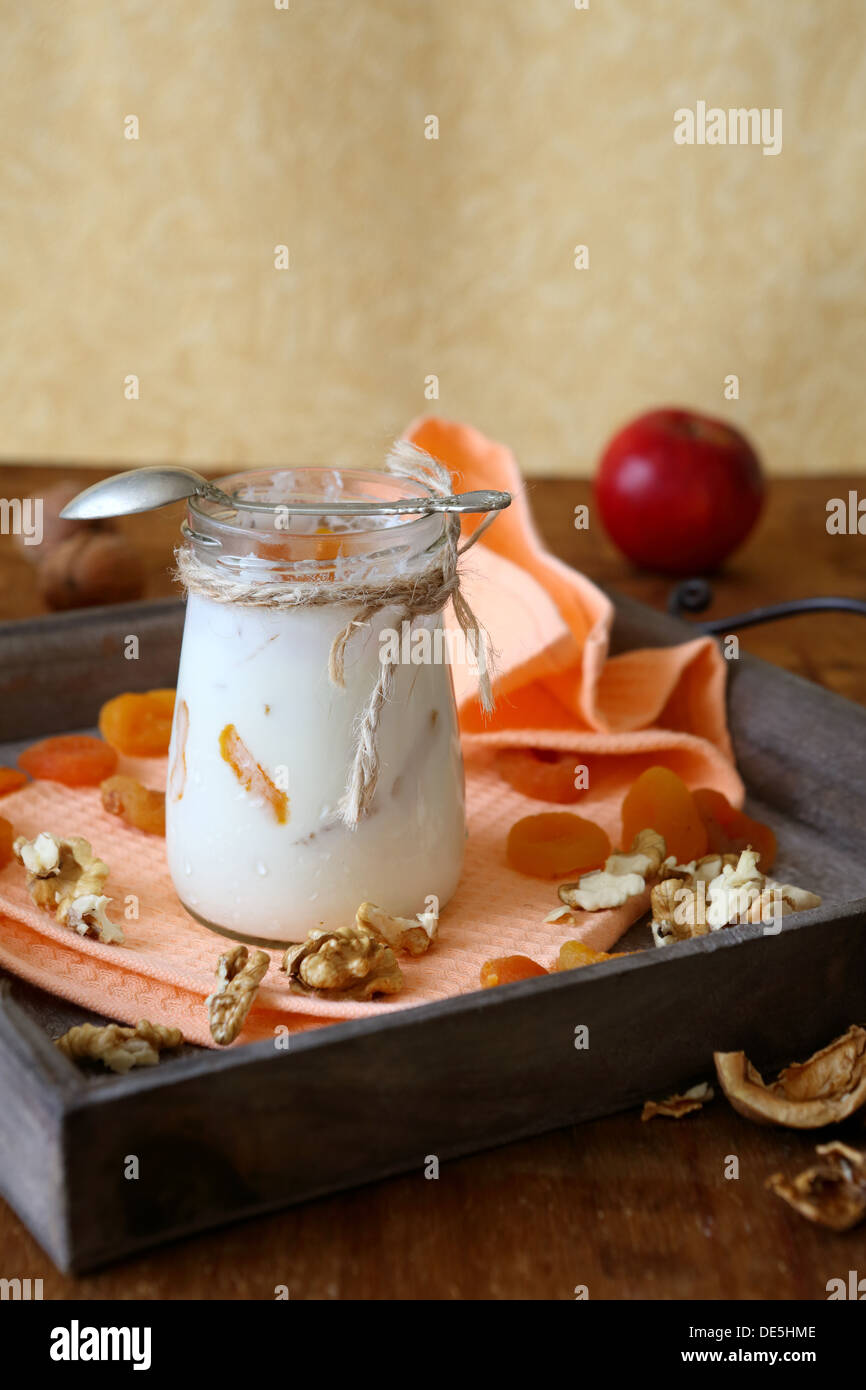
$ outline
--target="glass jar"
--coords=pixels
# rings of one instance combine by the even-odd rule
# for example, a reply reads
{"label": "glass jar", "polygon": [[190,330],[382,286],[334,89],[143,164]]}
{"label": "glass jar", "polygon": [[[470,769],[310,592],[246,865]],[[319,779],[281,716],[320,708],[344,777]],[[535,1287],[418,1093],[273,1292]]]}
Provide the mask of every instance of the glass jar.
{"label": "glass jar", "polygon": [[[166,842],[170,873],[183,906],[198,920],[224,935],[264,943],[301,941],[310,929],[349,924],[362,900],[371,900],[393,914],[412,917],[434,896],[442,907],[455,891],[461,871],[465,840],[463,770],[451,676],[441,639],[428,645],[440,662],[396,664],[393,695],[382,711],[378,729],[379,777],[371,805],[354,829],[344,824],[338,809],[353,761],[356,729],[380,670],[380,644],[399,628],[400,612],[386,607],[354,632],[346,648],[343,687],[329,678],[329,657],[334,639],[358,613],[359,604],[321,602],[314,606],[283,608],[219,601],[192,589],[188,594],[166,797]],[[218,484],[238,503],[236,509],[198,496],[190,500],[184,531],[187,546],[207,570],[255,586],[273,581],[368,584],[425,571],[446,539],[442,515],[328,516],[329,500],[393,500],[420,495],[418,485],[381,473],[313,469],[282,469],[236,474]],[[315,516],[285,510],[295,502],[321,504]],[[416,619],[413,627],[441,628],[442,614]]]}

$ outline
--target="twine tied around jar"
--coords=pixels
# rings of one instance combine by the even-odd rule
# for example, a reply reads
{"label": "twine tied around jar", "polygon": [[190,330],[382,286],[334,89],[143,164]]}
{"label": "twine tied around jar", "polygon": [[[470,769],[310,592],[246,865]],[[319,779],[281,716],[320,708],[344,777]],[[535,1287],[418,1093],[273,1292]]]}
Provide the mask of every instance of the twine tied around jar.
{"label": "twine tied around jar", "polygon": [[[493,521],[497,513],[488,514],[465,543],[460,545],[460,516],[445,511],[443,540],[428,568],[404,577],[394,576],[382,581],[267,579],[258,574],[248,578],[203,563],[188,546],[176,550],[176,577],[188,591],[215,601],[282,610],[334,604],[354,604],[358,610],[334,639],[329,654],[329,678],[334,685],[344,687],[346,653],[352,638],[384,608],[398,608],[397,628],[408,622],[408,632],[416,619],[440,612],[451,599],[456,619],[478,666],[480,703],[487,714],[493,710],[492,667],[487,636],[462,592],[458,561]],[[378,731],[383,711],[393,694],[397,662],[382,650],[379,671],[368,700],[355,725],[353,755],[346,789],[337,809],[344,824],[353,830],[371,806],[379,775]],[[399,440],[391,447],[385,462],[386,472],[424,486],[436,496],[451,495],[451,476],[443,464],[407,440]]]}

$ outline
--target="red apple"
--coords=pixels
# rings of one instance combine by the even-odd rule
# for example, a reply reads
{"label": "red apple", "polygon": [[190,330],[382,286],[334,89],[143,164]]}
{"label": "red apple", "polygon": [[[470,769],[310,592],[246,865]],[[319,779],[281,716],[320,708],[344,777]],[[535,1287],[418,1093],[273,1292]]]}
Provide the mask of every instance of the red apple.
{"label": "red apple", "polygon": [[759,459],[746,438],[730,425],[685,409],[669,408],[646,413],[625,426],[607,445],[595,481],[595,498],[602,521],[613,542],[636,564],[663,573],[679,575],[702,574],[717,568],[744,540],[757,521],[764,499],[764,483]]}

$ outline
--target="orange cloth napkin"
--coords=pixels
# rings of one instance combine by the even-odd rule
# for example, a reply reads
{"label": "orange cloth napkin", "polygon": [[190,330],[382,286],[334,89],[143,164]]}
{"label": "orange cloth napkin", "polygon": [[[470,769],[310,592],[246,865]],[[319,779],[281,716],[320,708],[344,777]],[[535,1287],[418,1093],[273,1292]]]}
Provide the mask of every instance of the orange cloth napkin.
{"label": "orange cloth napkin", "polygon": [[[277,968],[282,953],[277,951],[240,1039],[245,1042],[343,1019],[395,1011],[479,988],[479,966],[493,956],[523,953],[551,966],[563,941],[578,937],[597,949],[609,950],[635,918],[634,908],[578,916],[577,923],[544,923],[544,916],[558,905],[555,885],[523,876],[508,867],[503,850],[509,827],[522,816],[553,808],[512,791],[495,769],[493,752],[504,745],[566,749],[590,768],[590,786],[574,809],[604,826],[615,845],[619,839],[619,809],[626,787],[646,767],[662,761],[693,786],[713,786],[741,805],[743,789],[733,763],[724,710],[725,662],[712,639],[700,638],[672,647],[607,656],[613,612],[611,602],[586,578],[545,552],[534,529],[522,479],[510,452],[467,426],[426,418],[410,426],[409,437],[450,466],[459,490],[490,488],[511,490],[516,498],[465,557],[465,591],[497,650],[496,710],[485,720],[470,669],[453,669],[467,769],[468,853],[459,891],[441,916],[439,941],[425,958],[400,960],[406,983],[402,994],[382,1002],[338,1003],[292,995]],[[110,867],[111,915],[123,925],[127,944],[110,946],[77,936],[34,907],[15,863],[0,872],[0,965],[48,990],[126,1023],[142,1018],[180,1027],[189,1041],[211,1045],[204,1000],[214,987],[214,967],[226,943],[190,918],[179,904],[167,873],[163,842],[130,829],[102,810],[98,792],[40,781],[4,799],[1,812],[28,838],[47,828],[59,835],[84,834]],[[164,784],[164,762],[125,764],[153,787]]]}

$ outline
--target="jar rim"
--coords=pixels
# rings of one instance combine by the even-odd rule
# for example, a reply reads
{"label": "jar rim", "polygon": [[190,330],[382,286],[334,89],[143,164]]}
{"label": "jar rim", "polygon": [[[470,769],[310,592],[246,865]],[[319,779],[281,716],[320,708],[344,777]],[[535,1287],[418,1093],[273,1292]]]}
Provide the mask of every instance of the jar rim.
{"label": "jar rim", "polygon": [[[402,513],[393,505],[401,500],[434,495],[430,487],[421,480],[404,478],[385,470],[281,465],[273,468],[242,470],[214,479],[217,488],[230,496],[236,513],[276,516],[285,512],[299,514],[297,503],[303,500],[303,514],[339,515],[359,517],[370,516],[374,523],[368,528],[352,525],[351,532],[355,536],[397,529],[405,536],[413,526],[428,520],[429,513]],[[197,493],[188,498],[189,511],[202,520],[231,532],[243,528],[243,521],[227,518],[225,504],[205,493]],[[257,483],[273,487],[280,476],[308,483],[275,501],[253,500],[240,494],[243,487],[254,489]],[[354,500],[363,505],[363,511],[353,512],[345,503],[353,498],[333,495],[334,482],[343,491],[346,481],[359,484]],[[379,512],[368,512],[367,506],[380,500],[387,505]],[[329,513],[328,502],[340,502],[339,513]]]}
{"label": "jar rim", "polygon": [[[396,509],[370,514],[368,526],[366,514],[329,513],[327,502],[341,500],[347,483],[358,501],[371,502],[381,500],[392,504],[398,500],[433,495],[427,484],[382,470],[345,469],[308,466],[280,466],[272,468],[237,471],[215,480],[219,489],[227,491],[237,509],[230,512],[225,504],[202,493],[188,498],[187,517],[181,528],[185,539],[220,565],[233,562],[238,545],[245,554],[264,533],[291,542],[304,567],[318,555],[317,543],[322,538],[310,529],[309,523],[317,518],[352,523],[331,528],[343,536],[347,548],[343,560],[371,558],[371,554],[428,553],[442,542],[445,532],[443,514],[437,511],[405,514]],[[294,492],[289,488],[279,501],[250,505],[249,500],[235,495],[240,488],[270,490],[289,479],[293,480]],[[316,501],[312,516],[294,513],[303,529],[292,530],[292,496]],[[281,511],[286,512],[289,524],[280,526]]]}

